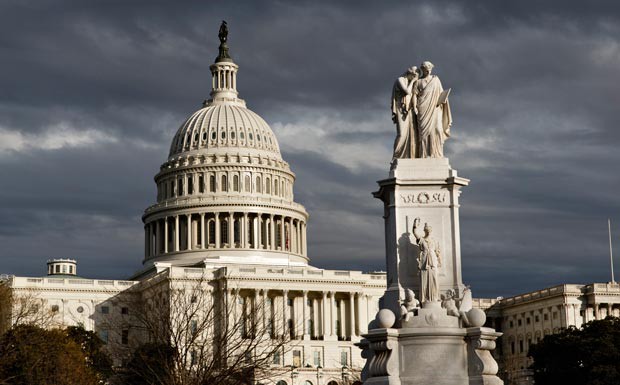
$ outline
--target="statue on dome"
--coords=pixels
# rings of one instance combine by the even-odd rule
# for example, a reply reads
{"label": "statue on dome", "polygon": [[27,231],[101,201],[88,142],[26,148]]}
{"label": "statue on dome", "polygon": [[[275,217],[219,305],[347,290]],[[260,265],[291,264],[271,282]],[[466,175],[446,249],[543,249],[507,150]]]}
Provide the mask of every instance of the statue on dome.
{"label": "statue on dome", "polygon": [[452,118],[448,98],[451,89],[444,90],[438,76],[431,74],[434,66],[430,61],[424,61],[421,66],[421,77],[416,67],[409,68],[405,74],[398,78],[394,85],[392,95],[392,120],[397,126],[397,136],[394,146],[393,159],[406,158],[444,158],[443,147],[445,141],[450,135],[450,128],[452,124]]}
{"label": "statue on dome", "polygon": [[220,42],[219,48],[219,52],[218,56],[215,61],[218,62],[222,61],[227,62],[233,61],[229,54],[228,49],[227,43],[228,33],[228,29],[226,21],[223,20],[220,26],[218,35]]}
{"label": "statue on dome", "polygon": [[440,301],[439,283],[438,271],[441,266],[441,254],[439,242],[431,237],[432,231],[432,227],[425,223],[423,231],[420,228],[420,218],[415,218],[413,225],[413,234],[416,239],[419,250],[417,261],[419,274],[421,279],[420,292],[420,303],[431,302],[436,302]]}
{"label": "statue on dome", "polygon": [[226,43],[227,41],[228,31],[227,22],[224,20],[223,20],[220,27],[218,35],[219,39],[221,43]]}

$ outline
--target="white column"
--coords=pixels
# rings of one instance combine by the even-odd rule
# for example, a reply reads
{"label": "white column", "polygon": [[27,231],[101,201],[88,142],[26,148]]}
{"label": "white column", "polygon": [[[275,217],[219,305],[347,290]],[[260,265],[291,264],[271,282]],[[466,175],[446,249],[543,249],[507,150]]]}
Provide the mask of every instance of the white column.
{"label": "white column", "polygon": [[175,225],[174,236],[175,234],[174,243],[174,249],[177,253],[180,249],[180,244],[179,239],[180,241],[179,234],[179,217],[177,214],[175,217]]}
{"label": "white column", "polygon": [[349,308],[350,316],[350,335],[352,338],[355,334],[355,308],[354,303],[355,301],[354,297],[355,293],[349,293],[350,310]]}
{"label": "white column", "polygon": [[254,249],[258,249],[260,244],[260,219],[258,213],[256,217],[252,219],[253,221],[253,235],[254,243],[253,245]]}
{"label": "white column", "polygon": [[186,216],[187,220],[187,250],[192,250],[192,234],[193,232],[192,227],[192,223],[191,214],[187,214]]}
{"label": "white column", "polygon": [[294,252],[294,235],[293,218],[291,217],[289,217],[289,222],[288,241],[288,250],[292,252]]}
{"label": "white column", "polygon": [[329,335],[331,336],[335,335],[336,312],[335,293],[335,292],[331,291],[333,292],[329,292],[330,298],[330,320]]}
{"label": "white column", "polygon": [[221,235],[220,223],[219,214],[221,213],[216,212],[215,215],[215,246],[216,248],[220,248],[220,241]]}
{"label": "white column", "polygon": [[322,321],[321,326],[321,334],[323,338],[324,339],[327,333],[326,332],[328,323],[327,322],[327,292],[323,291],[322,293],[321,310],[321,316]]}
{"label": "white column", "polygon": [[309,333],[307,326],[307,320],[309,319],[308,316],[309,312],[307,302],[308,304],[308,291],[304,290],[303,293],[303,314],[302,318],[303,328],[302,327],[303,333],[303,338],[306,339]]}
{"label": "white column", "polygon": [[306,231],[306,226],[305,222],[302,222],[302,229],[301,233],[302,241],[302,255],[306,255],[307,254],[307,250]]}
{"label": "white column", "polygon": [[200,236],[201,244],[201,248],[204,249],[206,248],[205,235],[205,213],[201,213],[200,216],[201,225],[200,226],[201,231]]}
{"label": "white column", "polygon": [[165,217],[164,220],[164,253],[168,253],[169,249],[168,242],[169,231],[168,224],[168,217]]}
{"label": "white column", "polygon": [[282,327],[283,336],[286,336],[287,331],[288,317],[289,319],[288,312],[288,302],[287,304],[288,296],[288,290],[283,290],[283,303],[282,301],[283,307],[283,318],[282,323],[283,329]]}
{"label": "white column", "polygon": [[270,231],[269,248],[270,250],[274,250],[276,249],[275,240],[275,230],[274,215],[270,213],[269,222]]}
{"label": "white column", "polygon": [[285,251],[285,217],[283,216],[281,217],[280,226],[280,236],[281,234],[280,241],[280,246],[282,251]]}
{"label": "white column", "polygon": [[272,331],[267,329],[268,323],[268,317],[270,317],[270,314],[268,313],[267,298],[267,289],[263,289],[262,292],[262,318],[262,326],[265,333],[272,333],[270,332]]}
{"label": "white column", "polygon": [[243,229],[242,234],[242,247],[245,248],[249,248],[248,235],[249,231],[248,220],[248,213],[244,211],[243,215],[243,219],[242,228]]}

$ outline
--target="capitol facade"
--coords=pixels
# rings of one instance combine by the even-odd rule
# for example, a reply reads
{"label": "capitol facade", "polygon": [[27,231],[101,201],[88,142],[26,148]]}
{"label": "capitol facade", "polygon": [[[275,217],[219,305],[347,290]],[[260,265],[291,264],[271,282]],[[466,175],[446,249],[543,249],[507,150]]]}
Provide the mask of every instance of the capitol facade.
{"label": "capitol facade", "polygon": [[155,176],[158,200],[144,211],[144,266],[128,280],[99,280],[79,277],[77,262],[71,259],[48,260],[47,277],[9,277],[8,282],[15,294],[36,297],[43,307],[52,312],[53,326],[81,325],[88,330],[96,331],[104,341],[129,346],[137,346],[143,337],[126,323],[109,323],[107,316],[114,313],[120,319],[131,316],[135,308],[120,299],[127,292],[149,303],[153,284],[179,288],[198,281],[206,283],[205,293],[215,301],[230,300],[234,296],[239,303],[263,306],[272,338],[287,337],[286,346],[272,360],[273,375],[268,382],[280,385],[336,385],[358,381],[365,362],[356,346],[379,310],[379,300],[386,288],[385,272],[367,273],[351,270],[327,270],[311,266],[307,251],[308,212],[294,198],[295,175],[281,154],[277,138],[265,120],[246,107],[246,102],[238,97],[237,84],[238,67],[228,53],[228,48],[224,42],[215,61],[211,66],[212,90],[209,99],[183,122],[172,139],[168,156]]}

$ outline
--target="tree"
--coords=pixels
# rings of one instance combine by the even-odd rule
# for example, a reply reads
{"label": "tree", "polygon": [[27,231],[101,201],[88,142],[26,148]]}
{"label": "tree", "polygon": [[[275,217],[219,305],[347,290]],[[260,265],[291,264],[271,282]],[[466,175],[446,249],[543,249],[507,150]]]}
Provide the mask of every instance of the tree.
{"label": "tree", "polygon": [[557,334],[547,336],[539,343],[531,347],[528,355],[533,358],[534,362],[531,367],[534,372],[534,380],[537,385],[563,384],[568,385],[614,385],[620,383],[620,318],[608,317],[604,320],[596,320],[585,324],[579,329],[573,326],[563,330]]}
{"label": "tree", "polygon": [[155,385],[192,385],[215,384],[233,385],[254,383],[273,375],[271,367],[274,357],[282,357],[288,340],[286,333],[276,334],[272,322],[273,310],[260,300],[258,296],[242,290],[223,290],[203,278],[174,280],[163,277],[155,277],[132,289],[140,291],[140,298],[130,306],[132,313],[129,329],[140,334],[140,340],[149,342],[138,347],[125,367],[127,383]]}
{"label": "tree", "polygon": [[103,383],[113,375],[112,361],[109,355],[104,350],[104,343],[95,332],[86,330],[80,326],[70,326],[65,331],[68,338],[76,343],[80,348],[85,357],[87,364],[97,376],[99,382]]}
{"label": "tree", "polygon": [[39,293],[31,291],[23,293],[19,293],[11,287],[11,283],[10,278],[0,280],[0,334],[4,333],[14,325],[23,324],[33,325],[43,327],[50,326],[54,318],[54,313],[46,307],[46,301],[42,299],[38,296]]}
{"label": "tree", "polygon": [[0,340],[0,384],[23,385],[92,385],[99,384],[98,376],[89,365],[83,352],[79,345],[66,335],[65,331],[58,329],[47,330],[31,325],[17,325],[5,333]]}

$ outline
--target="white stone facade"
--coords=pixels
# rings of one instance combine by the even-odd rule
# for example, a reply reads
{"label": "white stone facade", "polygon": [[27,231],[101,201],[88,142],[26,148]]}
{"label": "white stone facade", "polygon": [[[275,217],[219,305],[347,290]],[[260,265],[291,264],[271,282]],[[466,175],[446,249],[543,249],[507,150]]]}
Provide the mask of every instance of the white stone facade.
{"label": "white stone facade", "polygon": [[475,299],[475,306],[486,311],[489,325],[504,333],[498,344],[499,348],[496,352],[500,366],[500,373],[508,385],[526,385],[533,384],[532,372],[528,369],[532,362],[527,355],[530,346],[540,341],[545,335],[554,334],[564,328],[571,326],[580,327],[589,321],[603,319],[609,315],[620,317],[620,284],[604,283],[593,283],[588,285],[574,284],[564,284],[507,298],[493,299]]}

